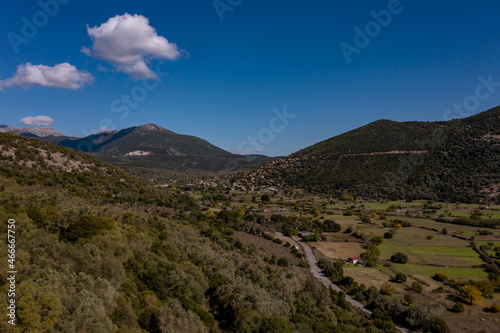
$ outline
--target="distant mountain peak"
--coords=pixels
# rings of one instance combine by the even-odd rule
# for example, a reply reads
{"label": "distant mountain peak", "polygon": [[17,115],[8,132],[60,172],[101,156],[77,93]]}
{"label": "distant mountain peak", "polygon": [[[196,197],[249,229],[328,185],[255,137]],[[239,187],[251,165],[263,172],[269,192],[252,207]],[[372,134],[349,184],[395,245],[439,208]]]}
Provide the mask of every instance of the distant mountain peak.
{"label": "distant mountain peak", "polygon": [[51,128],[40,128],[36,127],[30,128],[16,128],[6,125],[0,125],[0,132],[12,133],[24,136],[33,137],[47,137],[49,136],[62,137],[66,136],[64,134],[58,131]]}
{"label": "distant mountain peak", "polygon": [[0,132],[3,133],[9,133],[11,132],[16,129],[12,127],[7,125],[0,125]]}
{"label": "distant mountain peak", "polygon": [[148,124],[140,125],[135,129],[143,132],[161,132],[174,133],[158,125],[151,123],[146,123]]}

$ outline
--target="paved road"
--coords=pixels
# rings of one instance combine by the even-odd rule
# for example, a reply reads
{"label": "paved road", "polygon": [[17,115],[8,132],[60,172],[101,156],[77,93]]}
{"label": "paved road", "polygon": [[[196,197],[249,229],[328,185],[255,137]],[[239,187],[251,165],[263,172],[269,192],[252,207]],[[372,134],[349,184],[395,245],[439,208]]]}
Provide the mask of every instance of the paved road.
{"label": "paved road", "polygon": [[[330,287],[337,291],[342,291],[337,285],[333,284],[329,278],[325,276],[319,267],[318,267],[316,258],[313,253],[312,249],[305,243],[293,236],[293,240],[300,244],[304,250],[311,269],[312,274],[326,286],[327,288]],[[361,303],[355,300],[346,294],[345,299],[353,306],[359,309],[368,314],[373,312],[366,308]],[[410,330],[398,324],[394,323],[399,332],[406,333],[410,333]]]}
{"label": "paved road", "polygon": [[[304,250],[311,269],[312,274],[319,280],[327,287],[331,287],[337,291],[342,291],[337,285],[333,284],[331,280],[323,274],[322,270],[318,267],[316,259],[310,247],[306,244],[298,239],[294,237],[294,240],[300,244]],[[353,306],[360,309],[368,314],[373,313],[369,309],[365,308],[361,303],[355,300],[346,294],[345,299]]]}

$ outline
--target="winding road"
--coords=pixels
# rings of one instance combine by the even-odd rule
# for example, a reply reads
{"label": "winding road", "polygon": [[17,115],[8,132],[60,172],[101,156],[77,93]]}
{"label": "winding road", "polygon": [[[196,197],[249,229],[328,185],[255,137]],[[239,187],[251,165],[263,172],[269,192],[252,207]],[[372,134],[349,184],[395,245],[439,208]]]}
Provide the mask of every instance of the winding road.
{"label": "winding road", "polygon": [[[305,243],[296,237],[292,237],[295,242],[299,244],[303,248],[305,253],[311,269],[311,273],[327,287],[330,287],[337,291],[342,291],[337,285],[333,284],[331,280],[324,274],[317,264],[317,260],[313,253],[312,249]],[[370,315],[371,315],[372,311],[368,309],[359,302],[355,300],[346,294],[345,297],[346,301],[352,305],[352,306],[357,308]],[[410,333],[410,330],[394,322],[394,326],[395,326],[399,332],[406,333]]]}
{"label": "winding road", "polygon": [[[311,269],[311,273],[327,287],[332,287],[336,291],[342,291],[337,285],[333,284],[331,280],[326,276],[318,266],[316,258],[313,253],[312,249],[306,244],[295,237],[292,238],[301,245],[304,250]],[[360,309],[371,316],[372,311],[366,308],[359,302],[355,300],[346,294],[345,298],[347,302],[348,302],[353,306]]]}

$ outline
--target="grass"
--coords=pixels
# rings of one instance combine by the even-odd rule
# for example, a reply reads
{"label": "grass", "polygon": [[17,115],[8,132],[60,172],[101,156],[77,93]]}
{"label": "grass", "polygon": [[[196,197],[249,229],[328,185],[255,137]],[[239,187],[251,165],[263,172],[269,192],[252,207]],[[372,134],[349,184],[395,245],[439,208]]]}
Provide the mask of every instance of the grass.
{"label": "grass", "polygon": [[[386,282],[391,279],[391,275],[381,271],[376,268],[369,268],[361,266],[348,265],[344,267],[344,275],[353,277],[354,280],[360,284],[364,284],[367,286],[373,286],[379,289]],[[397,291],[404,291],[404,285],[396,283],[392,283]]]}
{"label": "grass", "polygon": [[[485,245],[490,246],[487,244],[491,241],[478,241],[475,243],[479,246]],[[494,244],[493,248],[496,247],[500,247],[500,241],[492,241]]]}
{"label": "grass", "polygon": [[422,204],[418,202],[413,203],[399,202],[388,202],[386,203],[365,203],[365,207],[363,207],[367,210],[379,210],[379,211],[388,209],[392,206],[399,206],[403,208],[404,209],[405,208],[419,206]]}
{"label": "grass", "polygon": [[430,277],[437,273],[442,273],[446,275],[450,278],[463,279],[474,279],[479,280],[487,278],[487,273],[483,269],[479,268],[460,268],[438,267],[425,265],[403,264],[394,264],[394,268],[399,271],[408,275],[422,275]]}
{"label": "grass", "polygon": [[357,257],[361,253],[365,251],[360,243],[351,241],[349,242],[312,242],[311,245],[315,247],[320,251],[326,255],[333,258],[340,258],[345,260],[350,257]]}
{"label": "grass", "polygon": [[424,264],[430,264],[441,265],[451,267],[461,266],[462,267],[468,267],[476,265],[481,265],[483,262],[475,251],[471,248],[463,247],[464,248],[442,247],[412,247],[390,246],[382,246],[381,250],[383,259],[389,259],[391,255],[397,252],[401,252],[407,254],[409,258],[409,263]]}

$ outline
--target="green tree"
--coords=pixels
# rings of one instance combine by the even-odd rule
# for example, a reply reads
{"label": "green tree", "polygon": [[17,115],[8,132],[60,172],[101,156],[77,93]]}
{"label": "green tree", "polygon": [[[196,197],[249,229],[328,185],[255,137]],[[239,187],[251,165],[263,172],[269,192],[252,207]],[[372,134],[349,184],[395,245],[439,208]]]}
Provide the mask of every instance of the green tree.
{"label": "green tree", "polygon": [[383,237],[379,236],[376,236],[371,239],[372,244],[377,245],[377,246],[382,244],[384,240],[383,241]]}
{"label": "green tree", "polygon": [[320,267],[326,275],[334,281],[340,281],[344,276],[343,268],[344,264],[344,261],[340,259],[336,260],[329,258],[321,258],[318,262],[318,267]]}
{"label": "green tree", "polygon": [[326,232],[340,232],[341,230],[341,225],[332,220],[325,220],[324,223],[324,227],[323,227]]}
{"label": "green tree", "polygon": [[360,257],[364,262],[367,267],[373,267],[377,265],[379,261],[380,251],[380,249],[375,245],[371,245],[366,252],[362,253]]}
{"label": "green tree", "polygon": [[269,203],[271,202],[271,198],[269,194],[263,194],[261,197],[262,204],[263,203]]}
{"label": "green tree", "polygon": [[391,261],[395,263],[406,264],[408,261],[408,257],[407,255],[400,252],[397,252],[391,256]]}

